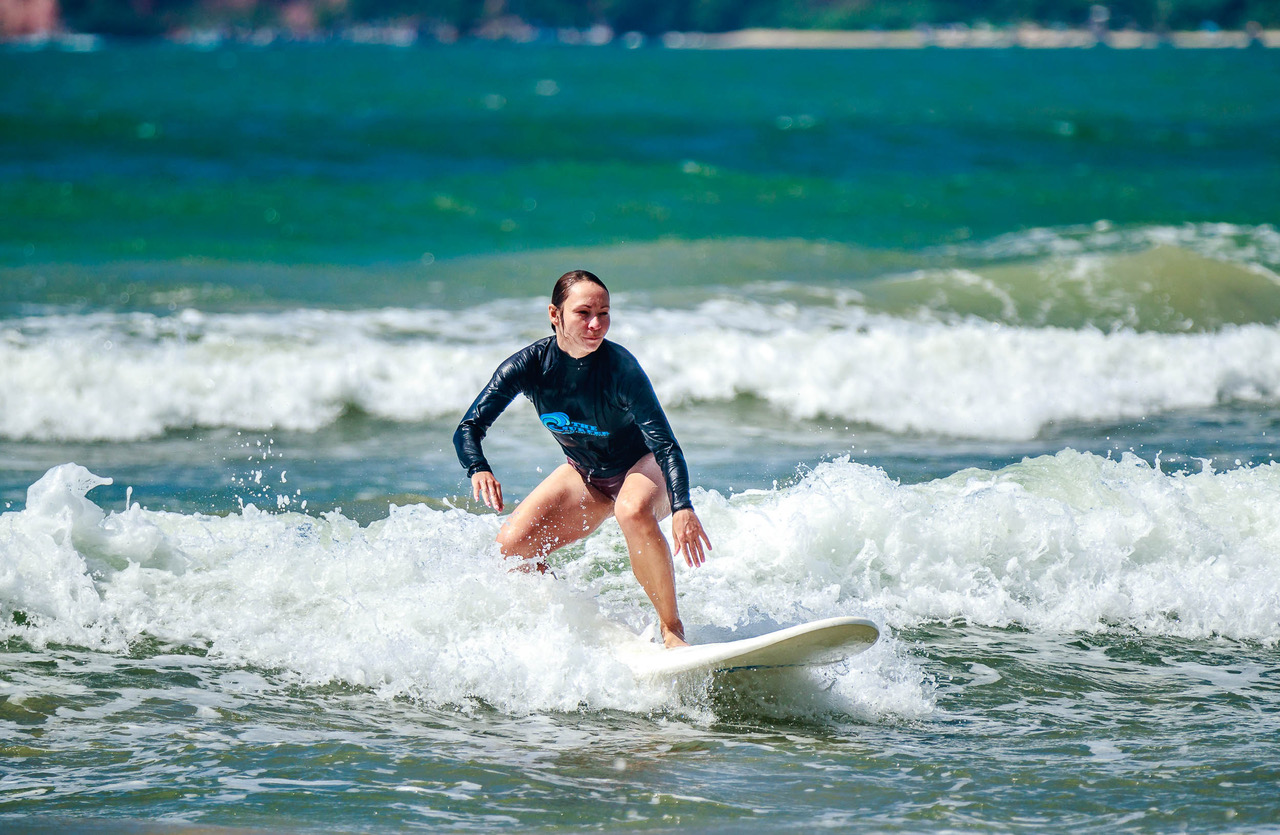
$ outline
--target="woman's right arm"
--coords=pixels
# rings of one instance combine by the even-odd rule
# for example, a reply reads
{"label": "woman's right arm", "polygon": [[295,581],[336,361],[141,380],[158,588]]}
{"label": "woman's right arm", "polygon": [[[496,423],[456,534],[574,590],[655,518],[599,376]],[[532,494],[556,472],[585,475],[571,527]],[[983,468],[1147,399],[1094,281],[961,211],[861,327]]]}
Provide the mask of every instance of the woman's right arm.
{"label": "woman's right arm", "polygon": [[474,401],[454,433],[454,446],[459,460],[471,479],[474,498],[499,511],[503,508],[501,487],[483,453],[481,443],[490,427],[522,389],[521,382],[529,367],[530,351],[526,348],[504,361]]}

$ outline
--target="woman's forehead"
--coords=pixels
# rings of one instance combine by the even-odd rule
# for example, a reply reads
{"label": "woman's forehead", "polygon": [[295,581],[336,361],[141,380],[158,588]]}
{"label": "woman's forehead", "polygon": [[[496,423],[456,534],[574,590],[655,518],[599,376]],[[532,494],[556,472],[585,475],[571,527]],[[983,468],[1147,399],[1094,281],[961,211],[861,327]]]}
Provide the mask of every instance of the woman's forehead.
{"label": "woman's forehead", "polygon": [[609,304],[609,296],[608,291],[598,285],[588,281],[582,281],[573,285],[569,290],[565,301],[566,305],[592,304],[603,305]]}

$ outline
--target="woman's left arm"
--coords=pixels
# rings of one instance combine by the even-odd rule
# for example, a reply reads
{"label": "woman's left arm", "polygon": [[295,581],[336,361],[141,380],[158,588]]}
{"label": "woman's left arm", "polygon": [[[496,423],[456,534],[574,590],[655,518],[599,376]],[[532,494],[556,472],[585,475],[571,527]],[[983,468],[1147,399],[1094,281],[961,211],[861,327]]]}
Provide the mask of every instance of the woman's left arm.
{"label": "woman's left arm", "polygon": [[625,404],[642,436],[646,446],[654,455],[667,486],[673,514],[686,509],[693,510],[689,494],[689,481],[688,470],[681,447],[677,441],[649,380],[637,363],[627,373],[628,383],[624,395],[626,399]]}
{"label": "woman's left arm", "polygon": [[707,551],[711,550],[711,542],[694,510],[690,498],[688,469],[680,446],[647,376],[636,362],[631,370],[630,409],[647,447],[654,455],[667,485],[672,511],[672,532],[676,555],[683,554],[689,567],[699,566],[705,562]]}

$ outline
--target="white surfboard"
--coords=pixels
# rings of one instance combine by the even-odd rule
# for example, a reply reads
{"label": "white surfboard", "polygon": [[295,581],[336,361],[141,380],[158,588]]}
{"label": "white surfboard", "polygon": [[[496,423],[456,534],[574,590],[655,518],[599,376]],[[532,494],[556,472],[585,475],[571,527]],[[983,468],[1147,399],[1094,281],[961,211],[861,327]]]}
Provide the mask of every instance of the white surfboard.
{"label": "white surfboard", "polygon": [[664,677],[696,671],[709,672],[785,667],[830,665],[868,649],[879,637],[878,627],[872,621],[854,617],[835,617],[797,625],[754,637],[727,642],[706,644],[670,649],[653,648],[627,655],[623,658],[639,677]]}

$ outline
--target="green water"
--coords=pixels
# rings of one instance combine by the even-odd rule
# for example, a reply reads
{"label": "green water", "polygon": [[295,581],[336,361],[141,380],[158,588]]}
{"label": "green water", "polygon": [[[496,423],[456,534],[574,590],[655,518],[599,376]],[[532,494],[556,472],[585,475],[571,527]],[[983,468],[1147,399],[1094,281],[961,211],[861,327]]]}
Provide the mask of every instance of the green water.
{"label": "green water", "polygon": [[7,262],[191,257],[346,263],[411,262],[421,258],[679,238],[744,237],[816,239],[913,250],[1035,227],[1088,223],[1274,222],[1280,197],[1280,59],[1273,51],[1033,52],[1028,51],[788,52],[743,53],[487,48],[391,50],[333,46],[199,52],[148,45],[86,54],[0,52],[0,254]]}

